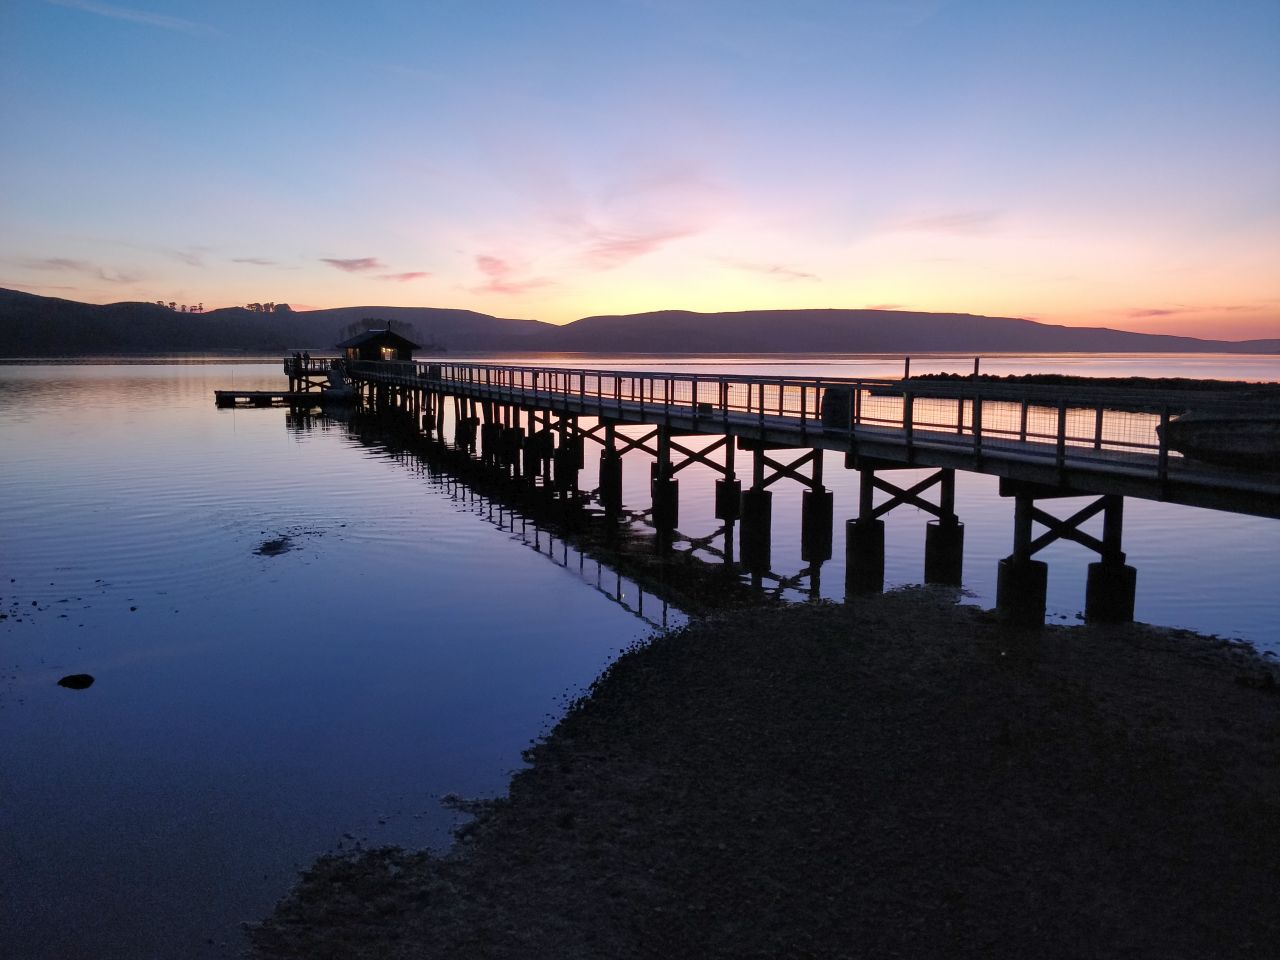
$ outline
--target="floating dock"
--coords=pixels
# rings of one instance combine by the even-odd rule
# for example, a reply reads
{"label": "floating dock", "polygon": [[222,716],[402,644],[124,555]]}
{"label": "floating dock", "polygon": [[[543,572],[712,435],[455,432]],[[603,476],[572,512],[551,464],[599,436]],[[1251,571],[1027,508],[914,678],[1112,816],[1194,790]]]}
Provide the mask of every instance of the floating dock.
{"label": "floating dock", "polygon": [[319,405],[321,395],[315,391],[253,391],[215,390],[215,405],[220,408],[239,407],[311,406]]}

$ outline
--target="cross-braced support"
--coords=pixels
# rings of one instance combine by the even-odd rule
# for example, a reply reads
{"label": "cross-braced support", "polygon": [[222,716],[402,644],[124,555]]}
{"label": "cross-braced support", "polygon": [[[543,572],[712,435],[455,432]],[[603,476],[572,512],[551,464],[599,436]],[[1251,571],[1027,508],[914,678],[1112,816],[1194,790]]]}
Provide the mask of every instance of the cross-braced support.
{"label": "cross-braced support", "polygon": [[[879,475],[877,471],[912,468],[863,460],[856,463],[861,475],[858,518],[846,522],[846,593],[850,595],[881,592],[884,585],[884,522],[882,517],[898,506],[911,505],[933,516],[926,528],[925,555],[925,582],[958,586],[962,580],[964,529],[955,512],[954,469],[941,468],[908,487],[901,487]],[[938,488],[938,501],[935,505],[923,495],[934,487]],[[875,501],[876,490],[888,494],[888,498],[878,505]]]}
{"label": "cross-braced support", "polygon": [[[782,479],[796,480],[805,486],[802,496],[802,558],[815,568],[831,557],[831,529],[833,513],[833,494],[822,485],[823,453],[822,449],[811,449],[787,464],[768,455],[771,449],[767,444],[739,439],[739,446],[752,451],[752,483],[749,489],[741,492],[741,557],[748,569],[768,569],[770,564],[772,492],[766,488]],[[810,469],[807,476],[803,469],[807,465]]]}
{"label": "cross-braced support", "polygon": [[[1015,498],[1014,552],[1000,562],[997,586],[997,613],[1004,622],[1028,626],[1043,625],[1047,591],[1047,563],[1032,559],[1034,554],[1055,541],[1068,539],[1099,553],[1100,560],[1089,565],[1086,589],[1085,619],[1091,621],[1123,622],[1132,620],[1136,593],[1136,570],[1125,563],[1125,555],[1122,549],[1123,497],[1119,495],[1100,496],[1067,518],[1060,518],[1036,506],[1036,500],[1088,496],[1082,493],[1001,481],[1001,495]],[[1084,531],[1082,525],[1099,514],[1103,516],[1103,533],[1100,539]],[[1046,529],[1038,536],[1034,536],[1035,523]]]}

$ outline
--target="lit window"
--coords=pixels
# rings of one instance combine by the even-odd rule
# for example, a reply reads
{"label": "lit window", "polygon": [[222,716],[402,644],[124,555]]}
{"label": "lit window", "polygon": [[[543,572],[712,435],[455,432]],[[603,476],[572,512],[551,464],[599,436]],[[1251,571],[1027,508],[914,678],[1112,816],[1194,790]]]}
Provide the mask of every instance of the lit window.
{"label": "lit window", "polygon": [[380,351],[382,360],[392,360],[396,359],[396,353],[395,348],[388,346],[381,346]]}

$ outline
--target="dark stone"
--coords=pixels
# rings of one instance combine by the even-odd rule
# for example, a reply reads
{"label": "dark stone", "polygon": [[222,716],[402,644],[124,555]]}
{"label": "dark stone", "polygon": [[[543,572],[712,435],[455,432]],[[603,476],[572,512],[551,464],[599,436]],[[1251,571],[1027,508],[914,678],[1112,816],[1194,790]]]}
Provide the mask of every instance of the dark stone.
{"label": "dark stone", "polygon": [[287,537],[282,537],[265,541],[254,551],[257,555],[265,556],[276,556],[288,551],[291,546],[291,540]]}
{"label": "dark stone", "polygon": [[58,681],[58,685],[67,688],[77,690],[82,690],[91,686],[94,682],[94,677],[87,674],[74,674],[63,677]]}

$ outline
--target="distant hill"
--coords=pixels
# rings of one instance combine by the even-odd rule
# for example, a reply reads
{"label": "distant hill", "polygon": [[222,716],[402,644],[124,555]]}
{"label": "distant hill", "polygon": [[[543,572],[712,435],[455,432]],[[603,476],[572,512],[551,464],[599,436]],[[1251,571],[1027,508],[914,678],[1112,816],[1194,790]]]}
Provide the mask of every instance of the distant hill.
{"label": "distant hill", "polygon": [[1124,352],[1227,352],[1280,353],[1280,339],[1233,342],[1127,332],[1095,327],[1068,327],[1012,318],[902,311],[829,309],[825,310],[770,310],[712,313],[665,311],[629,315],[588,317],[544,333],[548,346],[556,350],[589,352],[724,353]]}
{"label": "distant hill", "polygon": [[151,303],[131,302],[97,305],[0,289],[0,357],[31,357],[218,352],[280,353],[292,350],[330,351],[353,322],[390,320],[411,326],[408,335],[425,345],[436,344],[451,353],[538,352],[689,354],[793,353],[1198,352],[1280,353],[1280,340],[1223,341],[1133,333],[1100,328],[1056,326],[1012,318],[880,310],[774,310],[715,313],[668,311],[616,316],[592,316],[560,327],[531,320],[506,319],[471,311],[421,307],[358,306],[312,311],[253,312],[239,307],[184,314]]}
{"label": "distant hill", "polygon": [[412,336],[442,345],[450,351],[487,351],[513,349],[541,326],[537,321],[502,319],[471,311],[433,308],[353,307],[313,311],[254,312],[240,307],[212,310],[202,313],[181,313],[145,301],[97,305],[0,289],[0,357],[31,357],[212,352],[282,353],[291,350],[331,351],[346,325],[366,319],[395,320],[412,325]]}

